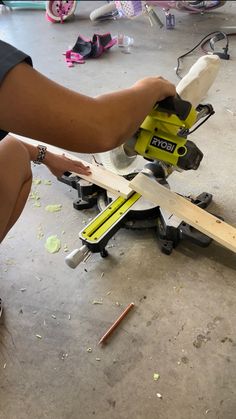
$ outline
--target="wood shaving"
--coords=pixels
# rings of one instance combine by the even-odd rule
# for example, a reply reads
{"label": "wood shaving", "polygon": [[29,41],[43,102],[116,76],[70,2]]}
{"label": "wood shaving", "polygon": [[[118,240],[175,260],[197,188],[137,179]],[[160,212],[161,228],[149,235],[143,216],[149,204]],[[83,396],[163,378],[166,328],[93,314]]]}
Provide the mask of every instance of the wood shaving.
{"label": "wood shaving", "polygon": [[53,235],[48,237],[45,244],[45,248],[49,253],[54,254],[52,253],[56,253],[60,250],[61,246],[61,243],[57,236],[58,235]]}
{"label": "wood shaving", "polygon": [[43,184],[46,185],[51,186],[52,185],[52,181],[50,180],[43,180]]}
{"label": "wood shaving", "polygon": [[32,182],[34,184],[32,185],[37,185],[41,184],[41,179],[38,178],[34,178]]}
{"label": "wood shaving", "polygon": [[50,204],[52,205],[47,205],[45,208],[45,210],[52,213],[56,212],[61,211],[62,207],[62,204]]}

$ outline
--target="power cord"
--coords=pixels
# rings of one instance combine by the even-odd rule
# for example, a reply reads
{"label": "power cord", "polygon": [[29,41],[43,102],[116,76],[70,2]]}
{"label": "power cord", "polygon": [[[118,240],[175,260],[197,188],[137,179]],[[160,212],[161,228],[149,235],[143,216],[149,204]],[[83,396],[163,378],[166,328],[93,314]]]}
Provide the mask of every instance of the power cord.
{"label": "power cord", "polygon": [[[221,31],[215,31],[210,33],[201,39],[199,43],[197,44],[190,50],[186,53],[178,57],[177,60],[176,74],[181,80],[182,78],[180,74],[181,69],[180,68],[181,60],[190,54],[199,47],[201,47],[202,51],[206,54],[211,54],[217,55],[222,59],[228,60],[230,59],[230,55],[228,54],[229,42],[229,37],[232,36],[236,35],[236,33],[231,33],[227,34]],[[225,39],[226,44],[224,48],[223,47],[223,52],[219,52],[215,51],[214,47],[215,43],[223,39]],[[205,48],[207,44],[209,44],[211,49],[211,51],[210,51]]]}
{"label": "power cord", "polygon": [[[211,52],[205,49],[205,45],[209,44],[210,47],[213,52],[213,54],[219,56],[219,58],[226,60],[228,60],[230,59],[230,55],[228,54],[229,42],[229,38],[230,34],[227,34],[223,32],[217,32],[216,35],[209,39],[205,41],[201,44],[201,48],[204,53],[205,51],[205,54],[211,54]],[[223,52],[216,52],[215,49],[215,43],[221,40],[224,39],[226,43],[224,48],[222,48],[223,50]]]}
{"label": "power cord", "polygon": [[195,128],[188,132],[188,134],[191,134],[195,131],[209,119],[215,112],[213,111],[208,115],[206,116],[204,120],[195,127]]}

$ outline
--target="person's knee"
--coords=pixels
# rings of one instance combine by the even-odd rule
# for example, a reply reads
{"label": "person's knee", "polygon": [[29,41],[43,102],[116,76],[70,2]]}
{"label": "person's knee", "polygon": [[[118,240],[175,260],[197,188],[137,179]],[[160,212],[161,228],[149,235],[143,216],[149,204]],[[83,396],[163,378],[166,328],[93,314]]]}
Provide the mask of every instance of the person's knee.
{"label": "person's knee", "polygon": [[0,194],[1,198],[0,213],[0,243],[19,217],[24,207],[30,192],[32,177],[30,158],[29,153],[22,143],[13,137],[8,136],[0,142]]}
{"label": "person's knee", "polygon": [[12,136],[8,135],[6,138],[1,141],[0,146],[0,154],[1,168],[5,167],[8,173],[12,170],[17,173],[22,183],[29,181],[32,177],[31,165],[29,153],[22,143]]}

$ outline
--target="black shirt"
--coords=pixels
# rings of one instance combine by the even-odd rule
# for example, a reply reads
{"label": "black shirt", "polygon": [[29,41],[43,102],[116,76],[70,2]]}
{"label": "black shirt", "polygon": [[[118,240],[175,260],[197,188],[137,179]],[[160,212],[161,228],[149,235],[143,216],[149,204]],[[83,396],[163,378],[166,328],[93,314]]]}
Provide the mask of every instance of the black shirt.
{"label": "black shirt", "polygon": [[[0,87],[7,73],[14,67],[18,64],[24,61],[28,63],[30,65],[32,65],[32,61],[30,57],[28,55],[9,44],[1,40],[0,41]],[[0,141],[9,133],[5,131],[0,129]]]}

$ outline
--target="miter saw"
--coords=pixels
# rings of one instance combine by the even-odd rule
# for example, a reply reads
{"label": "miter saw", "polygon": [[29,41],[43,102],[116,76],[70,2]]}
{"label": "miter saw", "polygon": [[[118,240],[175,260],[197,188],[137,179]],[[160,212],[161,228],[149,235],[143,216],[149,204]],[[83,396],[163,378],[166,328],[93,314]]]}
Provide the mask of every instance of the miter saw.
{"label": "miter saw", "polygon": [[[161,102],[157,103],[151,112],[144,120],[137,133],[120,147],[110,152],[99,154],[99,160],[105,167],[130,179],[140,171],[137,167],[141,165],[141,170],[165,186],[169,187],[167,180],[168,176],[175,170],[197,170],[203,157],[203,153],[188,137],[214,113],[213,107],[209,104],[196,104],[199,100],[197,96],[202,94],[203,84],[205,83],[204,91],[208,90],[214,79],[219,66],[218,57],[211,58],[202,56],[203,60],[198,61],[188,74],[188,80],[182,80],[177,88],[178,93],[176,97],[167,98]],[[78,191],[78,199],[73,206],[78,209],[89,208],[96,203],[101,211],[79,234],[83,244],[80,249],[76,249],[65,259],[68,265],[74,268],[91,253],[99,252],[103,257],[107,256],[106,244],[117,231],[122,226],[139,228],[140,222],[143,227],[151,226],[155,227],[163,253],[169,254],[182,238],[187,238],[202,246],[207,246],[212,240],[173,215],[147,201],[139,194],[135,192],[128,198],[119,197],[115,198],[102,189],[77,177],[72,177],[67,172],[60,180],[69,184]],[[194,199],[188,198],[197,205],[206,208],[211,201],[212,195],[207,193],[203,193]],[[192,95],[195,88],[194,98],[189,102],[190,86]],[[196,75],[196,71],[202,75],[201,81]]]}

